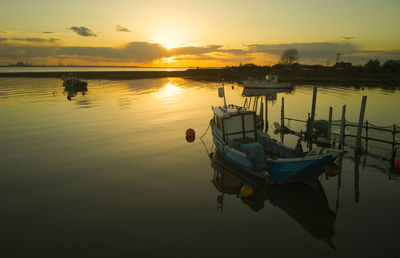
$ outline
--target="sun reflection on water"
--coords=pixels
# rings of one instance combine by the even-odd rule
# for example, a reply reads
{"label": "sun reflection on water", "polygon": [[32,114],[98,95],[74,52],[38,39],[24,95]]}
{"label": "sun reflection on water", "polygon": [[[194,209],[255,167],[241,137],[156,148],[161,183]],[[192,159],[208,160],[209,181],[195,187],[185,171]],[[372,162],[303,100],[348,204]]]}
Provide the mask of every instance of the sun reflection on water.
{"label": "sun reflection on water", "polygon": [[165,86],[161,88],[156,92],[155,93],[156,98],[165,102],[173,102],[177,100],[185,90],[172,82],[168,82]]}

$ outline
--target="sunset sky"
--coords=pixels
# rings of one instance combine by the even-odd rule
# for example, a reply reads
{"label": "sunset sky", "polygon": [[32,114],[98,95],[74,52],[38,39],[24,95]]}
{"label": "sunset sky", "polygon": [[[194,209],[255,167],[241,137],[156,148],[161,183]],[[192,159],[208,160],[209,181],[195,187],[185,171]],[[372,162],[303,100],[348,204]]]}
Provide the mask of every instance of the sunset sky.
{"label": "sunset sky", "polygon": [[288,48],[297,48],[300,55],[299,63],[312,64],[334,64],[336,53],[341,53],[342,60],[362,65],[371,58],[377,58],[382,62],[389,59],[400,59],[400,0],[285,0],[279,1],[257,0],[181,1],[131,0],[97,1],[72,0],[68,1],[46,0],[2,0],[0,4],[0,65],[7,65],[18,61],[51,65],[127,65],[150,66],[187,66],[216,67],[249,63],[264,65],[277,63],[283,51]]}

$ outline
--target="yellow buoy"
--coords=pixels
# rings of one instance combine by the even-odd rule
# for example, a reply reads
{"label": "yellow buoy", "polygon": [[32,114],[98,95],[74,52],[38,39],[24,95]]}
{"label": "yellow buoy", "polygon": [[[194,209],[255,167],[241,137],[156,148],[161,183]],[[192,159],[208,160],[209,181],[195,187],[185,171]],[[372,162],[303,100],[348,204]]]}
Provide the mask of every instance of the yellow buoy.
{"label": "yellow buoy", "polygon": [[240,194],[242,197],[247,198],[251,197],[253,193],[253,189],[249,186],[246,185],[242,186],[240,190]]}

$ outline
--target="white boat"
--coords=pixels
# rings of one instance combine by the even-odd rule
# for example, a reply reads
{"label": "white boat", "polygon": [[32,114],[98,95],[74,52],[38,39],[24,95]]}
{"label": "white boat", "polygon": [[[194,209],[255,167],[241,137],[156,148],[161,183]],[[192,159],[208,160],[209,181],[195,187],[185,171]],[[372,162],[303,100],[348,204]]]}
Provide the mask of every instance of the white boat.
{"label": "white boat", "polygon": [[244,80],[242,81],[245,88],[262,89],[287,89],[291,88],[291,84],[289,83],[282,83],[278,82],[278,75],[267,75],[265,79],[266,80],[258,80],[252,79]]}
{"label": "white boat", "polygon": [[318,177],[324,172],[325,166],[332,165],[340,152],[340,150],[321,148],[317,148],[307,152],[303,152],[301,147],[292,148],[278,142],[272,138],[267,133],[262,131],[257,128],[257,115],[255,111],[233,105],[227,106],[223,87],[219,89],[220,97],[224,97],[224,106],[216,106],[212,107],[214,117],[210,120],[214,144],[218,151],[223,158],[248,172],[253,175],[267,179],[272,179],[273,182],[282,184],[297,181],[302,181],[315,186],[318,182]]}

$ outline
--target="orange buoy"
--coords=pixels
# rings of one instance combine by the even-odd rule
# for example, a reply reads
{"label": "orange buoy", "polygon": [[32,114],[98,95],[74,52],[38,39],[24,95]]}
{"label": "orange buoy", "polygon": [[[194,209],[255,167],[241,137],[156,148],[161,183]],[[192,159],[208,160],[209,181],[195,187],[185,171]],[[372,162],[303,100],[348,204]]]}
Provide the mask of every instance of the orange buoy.
{"label": "orange buoy", "polygon": [[195,137],[195,133],[194,129],[190,128],[186,130],[186,137]]}
{"label": "orange buoy", "polygon": [[394,165],[396,169],[400,169],[400,158],[396,160],[394,164]]}

